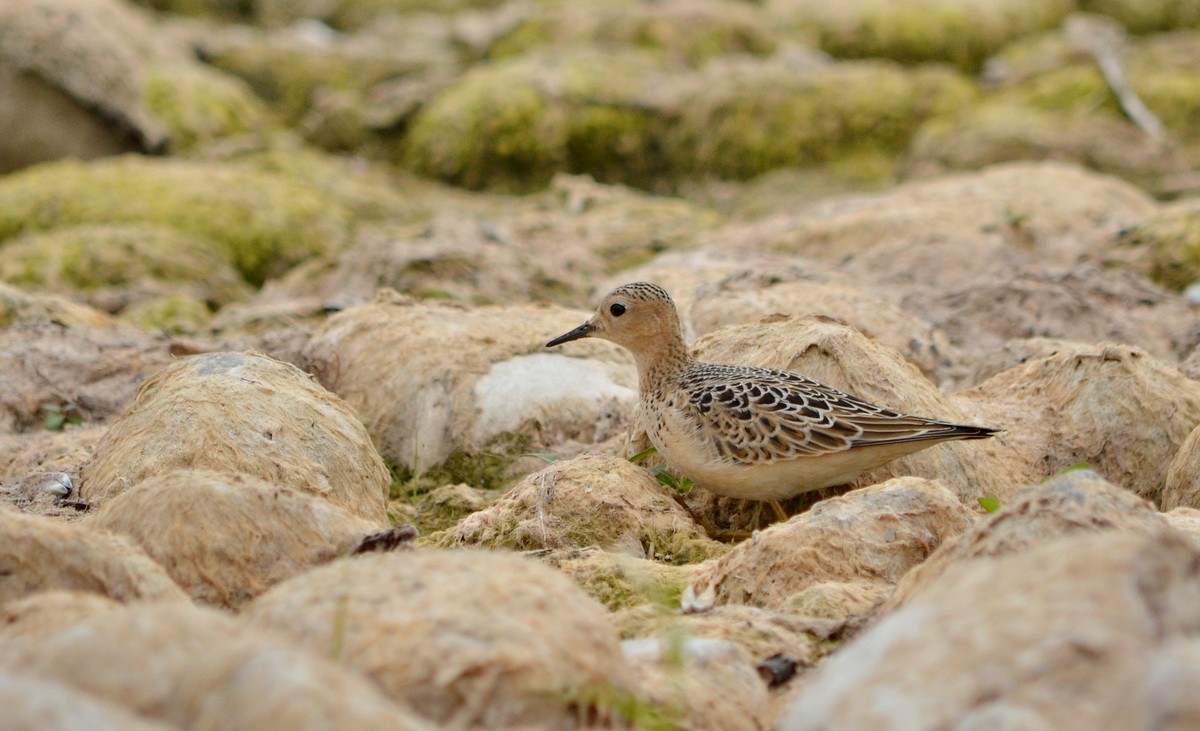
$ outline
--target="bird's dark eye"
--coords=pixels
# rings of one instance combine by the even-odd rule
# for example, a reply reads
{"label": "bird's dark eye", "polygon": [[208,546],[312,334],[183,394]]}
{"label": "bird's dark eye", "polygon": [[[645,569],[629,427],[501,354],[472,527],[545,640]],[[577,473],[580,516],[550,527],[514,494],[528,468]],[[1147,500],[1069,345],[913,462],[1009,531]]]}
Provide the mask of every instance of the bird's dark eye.
{"label": "bird's dark eye", "polygon": [[623,304],[615,303],[610,306],[610,310],[611,314],[615,317],[619,317],[625,313],[627,309]]}

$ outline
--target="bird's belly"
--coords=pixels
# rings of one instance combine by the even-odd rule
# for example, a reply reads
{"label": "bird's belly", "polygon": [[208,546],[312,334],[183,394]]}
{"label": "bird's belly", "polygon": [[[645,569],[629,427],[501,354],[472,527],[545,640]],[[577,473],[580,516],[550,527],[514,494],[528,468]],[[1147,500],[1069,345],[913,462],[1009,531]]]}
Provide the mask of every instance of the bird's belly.
{"label": "bird's belly", "polygon": [[656,430],[649,430],[649,435],[657,450],[672,470],[689,478],[698,486],[720,495],[743,499],[766,500],[781,500],[806,492],[849,482],[865,471],[900,455],[887,453],[893,451],[876,448],[859,448],[834,453],[755,463],[737,463],[721,458],[714,446],[678,424],[668,421]]}

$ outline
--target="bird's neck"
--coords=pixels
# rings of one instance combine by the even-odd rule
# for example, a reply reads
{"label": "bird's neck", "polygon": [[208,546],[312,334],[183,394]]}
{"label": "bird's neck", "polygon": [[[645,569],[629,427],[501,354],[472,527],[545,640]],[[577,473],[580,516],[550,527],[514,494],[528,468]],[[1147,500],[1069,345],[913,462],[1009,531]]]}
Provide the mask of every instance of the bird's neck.
{"label": "bird's neck", "polygon": [[651,393],[680,374],[690,366],[693,361],[689,350],[681,335],[676,333],[656,340],[640,348],[635,355],[639,376],[639,389],[643,395]]}

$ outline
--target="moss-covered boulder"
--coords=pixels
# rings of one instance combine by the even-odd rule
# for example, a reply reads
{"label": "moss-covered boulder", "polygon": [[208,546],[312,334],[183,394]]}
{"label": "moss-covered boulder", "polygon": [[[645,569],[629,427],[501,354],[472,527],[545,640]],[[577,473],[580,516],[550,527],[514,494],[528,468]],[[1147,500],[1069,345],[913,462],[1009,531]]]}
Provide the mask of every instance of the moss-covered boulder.
{"label": "moss-covered boulder", "polygon": [[[999,54],[989,65],[989,74],[998,84],[997,97],[1044,109],[1081,113],[1099,112],[1123,119],[1123,114],[1117,99],[1093,59],[1069,40],[1064,32],[1056,32],[1017,41]],[[1200,142],[1200,77],[1194,70],[1200,65],[1200,31],[1178,31],[1129,40],[1118,44],[1117,54],[1131,88],[1174,135],[1187,144]]]}
{"label": "moss-covered boulder", "polygon": [[1195,0],[1080,0],[1080,8],[1087,11],[1108,15],[1120,22],[1129,32],[1142,33],[1200,26],[1200,3]]}
{"label": "moss-covered boulder", "polygon": [[98,157],[126,150],[183,151],[221,137],[269,128],[271,123],[265,107],[242,82],[196,62],[184,46],[160,30],[149,17],[119,0],[33,0],[0,5],[0,72],[6,91],[0,103],[0,117],[6,132],[0,140],[0,170],[13,169],[41,161],[67,157]]}
{"label": "moss-covered boulder", "polygon": [[170,227],[150,224],[93,224],[68,227],[23,235],[3,244],[3,255],[0,259],[0,279],[29,290],[45,290],[72,294],[103,310],[115,314],[135,305],[167,296],[188,297],[202,306],[216,307],[248,297],[251,289],[226,258],[207,240],[191,236]]}
{"label": "moss-covered boulder", "polygon": [[230,164],[128,157],[90,163],[62,162],[43,165],[0,180],[0,242],[19,234],[86,224],[155,224],[209,241],[248,280],[257,284],[312,256],[340,246],[347,239],[350,216],[346,208],[320,194],[310,186],[283,175],[274,175]]}
{"label": "moss-covered boulder", "polygon": [[1004,99],[968,108],[957,114],[931,119],[920,128],[904,161],[904,175],[911,177],[928,177],[955,170],[976,170],[998,163],[1016,160],[1056,160],[1074,163],[1133,182],[1152,192],[1162,190],[1176,176],[1189,168],[1189,157],[1180,149],[1159,144],[1129,121],[1105,112],[1051,110]]}
{"label": "moss-covered boulder", "polygon": [[432,542],[441,547],[472,545],[527,550],[596,547],[640,558],[656,559],[680,564],[697,562],[724,553],[724,546],[706,538],[702,529],[673,497],[669,489],[658,483],[647,469],[615,456],[583,455],[573,459],[559,461],[526,478],[488,508],[467,517]]}
{"label": "moss-covered boulder", "polygon": [[282,176],[308,188],[323,199],[345,208],[356,225],[384,221],[395,223],[423,223],[432,215],[427,200],[444,198],[439,191],[429,192],[415,182],[398,180],[391,169],[382,165],[373,165],[362,159],[326,154],[307,146],[278,142],[259,150],[238,156],[235,161],[238,166],[274,176]]}
{"label": "moss-covered boulder", "polygon": [[679,607],[681,597],[691,578],[693,567],[673,565],[590,547],[581,549],[557,549],[538,555],[542,561],[564,573],[583,590],[612,611],[647,605],[661,611],[673,613]]}
{"label": "moss-covered boulder", "polygon": [[596,3],[585,0],[572,0],[531,15],[495,40],[488,53],[494,57],[517,55],[537,47],[550,46],[566,48],[585,44],[662,50],[678,61],[698,65],[716,56],[737,53],[764,55],[773,52],[778,44],[777,34],[758,8],[737,0],[670,0],[648,3],[637,0],[622,0]]}
{"label": "moss-covered boulder", "polygon": [[[500,5],[502,0],[242,0],[242,4],[251,6],[253,15],[259,22],[269,25],[283,25],[306,19],[319,20],[338,30],[355,30],[370,24],[377,19],[389,16],[408,15],[407,20],[422,13],[438,13],[451,14],[472,9],[485,9]],[[148,0],[157,3],[179,5],[203,4],[213,6],[228,5],[232,0]]]}
{"label": "moss-covered boulder", "polygon": [[[390,79],[407,76],[433,66],[449,66],[457,62],[447,20],[432,29],[428,18],[424,22],[401,25],[406,29],[414,25],[413,33],[379,33],[333,34],[317,44],[298,26],[269,30],[261,30],[244,26],[222,29],[207,29],[192,40],[209,63],[246,81],[258,95],[272,104],[286,121],[306,127],[313,123],[305,115],[320,105],[321,97],[332,92],[351,92],[360,106],[366,107],[364,96],[373,86]],[[424,38],[413,38],[419,31]]]}
{"label": "moss-covered boulder", "polygon": [[796,69],[784,59],[750,60],[744,58],[715,60],[681,86],[670,105],[679,119],[666,133],[667,162],[675,176],[714,176],[726,178],[749,178],[775,168],[811,165],[876,149],[896,153],[904,148],[919,124],[927,118],[973,102],[976,92],[971,80],[944,67],[905,68],[886,62],[848,62]]}
{"label": "moss-covered boulder", "polygon": [[162,331],[174,334],[188,334],[198,332],[211,321],[213,313],[204,301],[186,294],[169,294],[141,301],[122,312],[122,319],[144,330]]}
{"label": "moss-covered boulder", "polygon": [[771,16],[795,29],[799,34],[833,55],[846,58],[886,57],[902,62],[948,61],[967,71],[976,70],[988,56],[1011,40],[1034,31],[1055,26],[1076,5],[1070,0],[921,0],[915,2],[895,2],[891,0],[859,0],[839,3],[820,0],[766,0],[766,9]]}
{"label": "moss-covered boulder", "polygon": [[640,99],[660,64],[654,55],[639,51],[602,52],[592,49],[539,53],[478,65],[437,96],[417,114],[398,154],[405,164],[417,172],[470,188],[492,188],[511,191],[528,191],[544,187],[557,171],[586,172],[605,182],[647,183],[661,170],[654,143],[657,118]]}
{"label": "moss-covered boulder", "polygon": [[1190,198],[1164,206],[1160,211],[1139,225],[1123,231],[1118,240],[1126,251],[1128,259],[1135,268],[1165,286],[1180,290],[1200,279],[1200,198]]}

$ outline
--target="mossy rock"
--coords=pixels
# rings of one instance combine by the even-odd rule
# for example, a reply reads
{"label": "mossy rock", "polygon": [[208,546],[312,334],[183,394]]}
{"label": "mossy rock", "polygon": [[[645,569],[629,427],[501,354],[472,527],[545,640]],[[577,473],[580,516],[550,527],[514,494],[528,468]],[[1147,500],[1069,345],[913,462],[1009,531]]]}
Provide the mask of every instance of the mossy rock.
{"label": "mossy rock", "polygon": [[580,51],[536,54],[479,65],[465,74],[418,113],[399,153],[404,163],[417,172],[472,189],[489,188],[522,193],[544,187],[557,171],[585,172],[604,182],[647,183],[658,171],[659,160],[654,153],[656,117],[640,100],[644,85],[661,63],[651,54],[629,51],[608,53],[587,49]]}
{"label": "mossy rock", "polygon": [[1115,19],[1131,33],[1145,33],[1183,28],[1193,28],[1200,24],[1200,1],[1196,0],[1080,0],[1080,10],[1107,15]]}
{"label": "mossy rock", "polygon": [[65,161],[38,166],[0,180],[0,242],[19,234],[85,224],[156,224],[211,242],[250,283],[258,284],[304,260],[340,246],[347,240],[350,217],[344,206],[328,200],[310,186],[281,175],[274,175],[227,163],[151,159],[129,156],[88,163]]}
{"label": "mossy rock", "polygon": [[212,65],[245,81],[259,97],[266,100],[291,124],[297,123],[310,108],[317,91],[351,91],[361,94],[380,82],[421,70],[426,65],[410,58],[384,43],[351,45],[345,44],[315,45],[301,41],[291,35],[242,35],[204,45],[206,58]]}
{"label": "mossy rock", "polygon": [[224,20],[246,20],[251,19],[254,0],[135,0],[138,4],[146,6],[158,11],[190,16],[206,17]]}
{"label": "mossy rock", "polygon": [[1200,199],[1190,199],[1168,205],[1157,214],[1139,225],[1122,233],[1118,242],[1128,249],[1134,262],[1134,266],[1162,285],[1177,290],[1181,290],[1200,279]]}
{"label": "mossy rock", "polygon": [[589,44],[611,47],[633,47],[665,52],[671,59],[697,66],[714,57],[729,54],[770,55],[778,46],[777,35],[760,11],[745,3],[734,0],[671,0],[649,3],[632,0],[611,0],[604,3],[568,2],[529,17],[496,40],[487,53],[494,58],[515,56],[543,46],[566,48]]}
{"label": "mossy rock", "polygon": [[525,478],[485,510],[474,513],[444,533],[430,537],[431,545],[446,548],[469,545],[524,551],[550,549],[594,547],[678,565],[700,562],[726,553],[726,546],[708,538],[687,512],[648,471],[623,459],[604,455],[582,455],[571,459],[557,461]]}
{"label": "mossy rock", "polygon": [[93,308],[82,305],[63,297],[39,292],[28,292],[0,282],[0,329],[6,328],[14,324],[29,322],[54,322],[60,327],[105,328],[115,327],[118,323],[107,315]]}
{"label": "mossy rock", "polygon": [[169,227],[143,224],[101,225],[75,226],[24,235],[3,244],[3,254],[0,258],[0,280],[29,289],[77,293],[87,300],[91,294],[114,288],[185,289],[192,294],[192,299],[217,307],[248,298],[253,291],[221,253],[216,252],[210,241],[189,236]]}
{"label": "mossy rock", "polygon": [[683,591],[690,581],[691,569],[684,566],[676,566],[596,549],[559,549],[540,556],[542,561],[562,571],[587,593],[612,611],[646,605],[654,606],[671,613],[678,609]]}
{"label": "mossy rock", "polygon": [[212,319],[212,312],[204,301],[186,294],[175,294],[138,302],[121,312],[121,319],[144,330],[165,331],[174,334],[190,334],[200,330]]}
{"label": "mossy rock", "polygon": [[463,483],[450,485],[443,485],[419,496],[416,501],[416,509],[414,522],[423,535],[450,528],[465,516],[486,508],[498,491],[488,491],[477,489]]}
{"label": "mossy rock", "polygon": [[[1017,42],[997,57],[997,66],[1003,68],[1007,78],[996,98],[1048,110],[1081,113],[1101,112],[1124,118],[1119,102],[1093,60],[1070,45],[1060,32]],[[1173,134],[1186,142],[1200,141],[1200,77],[1195,70],[1200,64],[1200,32],[1178,32],[1137,39],[1122,50],[1121,57],[1130,86]]]}
{"label": "mossy rock", "polygon": [[381,164],[374,165],[362,160],[327,154],[306,146],[276,145],[267,149],[240,156],[235,160],[238,165],[290,180],[307,187],[323,198],[347,210],[356,223],[387,221],[394,223],[415,223],[427,221],[432,214],[423,200],[405,190],[410,186],[399,185],[387,167]]}
{"label": "mossy rock", "polygon": [[1013,39],[1035,31],[1056,26],[1075,6],[1071,0],[925,0],[901,3],[890,0],[860,0],[850,3],[836,3],[819,0],[769,0],[765,3],[768,14],[789,26],[799,35],[834,56],[845,58],[885,58],[904,63],[947,61],[968,72],[978,71],[986,58]]}
{"label": "mossy rock", "polygon": [[[174,36],[157,26],[149,15],[121,0],[30,0],[26,2],[0,4],[0,64],[18,74],[14,82],[5,81],[5,94],[15,94],[15,104],[25,104],[28,113],[11,124],[6,137],[39,141],[50,148],[30,157],[33,161],[75,156],[71,150],[134,149],[149,153],[188,151],[212,140],[271,129],[274,121],[265,104],[240,80],[198,62]],[[93,140],[68,139],[56,148],[43,138],[45,121],[39,126],[39,115],[53,116],[50,125],[84,124]],[[94,151],[84,156],[99,157]]]}
{"label": "mossy rock", "polygon": [[[253,5],[255,18],[266,25],[284,25],[307,19],[319,20],[339,30],[355,30],[367,25],[381,16],[420,13],[457,13],[465,10],[490,8],[500,5],[503,0],[241,0]],[[220,3],[238,0],[155,0],[163,2],[207,2]]]}
{"label": "mossy rock", "polygon": [[716,228],[724,222],[724,217],[711,209],[684,199],[650,194],[624,186],[599,184],[589,177],[560,174],[554,178],[546,196],[554,201],[553,206],[569,210],[578,207],[581,211],[573,225],[595,242],[594,250],[602,257],[605,272],[613,273],[644,264],[663,252],[687,246],[699,232]]}
{"label": "mossy rock", "polygon": [[956,170],[977,170],[991,165],[1014,160],[1053,160],[1073,162],[1100,172],[1121,177],[1151,191],[1158,189],[1163,182],[1187,169],[1187,156],[1177,149],[1161,146],[1130,122],[1105,112],[1066,111],[1045,109],[1000,99],[971,107],[958,114],[932,119],[922,126],[913,141],[905,162],[904,171],[909,177],[928,177]]}
{"label": "mossy rock", "polygon": [[197,64],[171,64],[155,67],[149,72],[144,93],[147,107],[169,130],[170,145],[173,152],[184,152],[221,138],[249,133],[265,133],[275,125],[265,105],[241,80]]}
{"label": "mossy rock", "polygon": [[681,118],[667,136],[668,155],[675,175],[704,175],[743,180],[779,167],[801,167],[874,150],[901,152],[921,121],[974,102],[977,90],[969,79],[945,67],[904,68],[888,62],[844,62],[804,72],[774,61],[713,63],[683,93],[677,104]]}

